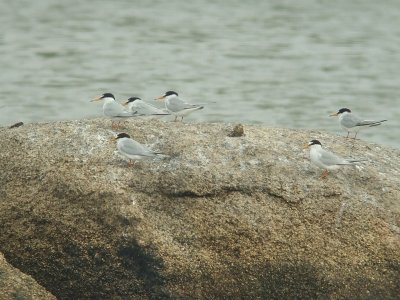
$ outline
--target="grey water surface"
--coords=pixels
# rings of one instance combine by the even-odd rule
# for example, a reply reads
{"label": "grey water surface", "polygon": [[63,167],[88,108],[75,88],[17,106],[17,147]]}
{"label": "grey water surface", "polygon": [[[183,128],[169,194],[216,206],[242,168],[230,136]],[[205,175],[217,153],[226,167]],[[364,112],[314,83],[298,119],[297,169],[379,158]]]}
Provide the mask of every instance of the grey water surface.
{"label": "grey water surface", "polygon": [[335,119],[327,116],[343,107],[348,107],[363,118],[389,119],[383,125],[360,133],[360,138],[400,148],[400,115],[399,94],[400,72],[400,1],[344,0],[240,1],[236,0],[214,1],[181,1],[177,0],[131,1],[126,0],[106,1],[66,1],[44,0],[36,1],[18,0],[0,2],[0,61],[1,71],[0,126],[7,126],[19,121],[28,122],[90,118],[102,115],[101,104],[89,103],[90,99],[105,92],[111,92],[121,101],[135,95],[149,101],[169,90],[174,90],[190,102],[207,104],[205,109],[189,116],[185,122],[229,122],[258,123],[276,127],[311,128],[343,134]]}

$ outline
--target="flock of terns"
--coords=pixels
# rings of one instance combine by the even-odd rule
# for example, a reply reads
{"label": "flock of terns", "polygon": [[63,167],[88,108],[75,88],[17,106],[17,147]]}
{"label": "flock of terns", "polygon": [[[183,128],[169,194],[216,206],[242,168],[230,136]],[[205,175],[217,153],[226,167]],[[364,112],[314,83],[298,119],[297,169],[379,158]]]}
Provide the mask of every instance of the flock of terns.
{"label": "flock of terns", "polygon": [[[91,102],[104,100],[103,109],[104,115],[112,119],[112,128],[115,129],[119,127],[119,123],[124,119],[133,117],[150,118],[158,118],[174,114],[176,122],[178,117],[181,117],[181,121],[183,121],[183,117],[197,110],[203,109],[204,106],[196,104],[191,104],[179,98],[177,93],[173,91],[167,91],[164,95],[155,99],[165,101],[165,110],[156,107],[144,101],[137,97],[130,97],[125,103],[121,104],[116,101],[114,95],[110,93],[106,93],[101,96],[94,98]],[[112,139],[117,141],[117,149],[122,155],[129,159],[129,165],[133,165],[133,161],[148,159],[153,158],[158,155],[162,155],[162,153],[152,151],[143,145],[133,139],[126,133],[119,133]]]}
{"label": "flock of terns", "polygon": [[[112,119],[112,128],[115,129],[119,127],[121,121],[127,118],[135,117],[148,118],[160,118],[169,115],[175,116],[175,122],[180,117],[183,122],[183,117],[195,111],[203,109],[203,105],[189,103],[179,98],[177,93],[173,91],[168,91],[163,95],[155,99],[165,101],[165,109],[161,109],[146,102],[137,97],[132,97],[122,104],[116,101],[112,93],[106,93],[101,96],[95,98],[90,101],[104,101],[103,108],[104,115]],[[321,178],[325,178],[328,174],[328,170],[335,170],[342,166],[353,165],[364,160],[356,160],[346,159],[322,148],[321,143],[317,140],[312,140],[306,145],[310,150],[310,159],[313,164],[322,169]],[[133,139],[126,133],[119,133],[112,139],[117,141],[117,150],[124,156],[129,159],[129,165],[134,165],[133,161],[150,159],[163,154],[151,150]],[[346,108],[342,108],[329,116],[338,116],[339,124],[347,133],[347,139],[352,131],[355,133],[353,139],[355,140],[359,131],[365,128],[374,127],[379,125],[388,120],[365,120],[358,117],[352,113],[350,109]]]}

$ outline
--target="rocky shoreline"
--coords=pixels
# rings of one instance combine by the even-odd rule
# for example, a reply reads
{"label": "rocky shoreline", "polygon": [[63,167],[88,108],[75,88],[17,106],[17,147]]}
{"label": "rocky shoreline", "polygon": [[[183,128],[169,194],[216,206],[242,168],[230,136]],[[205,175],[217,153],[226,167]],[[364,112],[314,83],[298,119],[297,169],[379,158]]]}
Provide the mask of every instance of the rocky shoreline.
{"label": "rocky shoreline", "polygon": [[[329,133],[312,130],[296,130],[244,125],[244,134],[236,134],[235,124],[192,124],[172,122],[132,120],[124,123],[125,131],[138,141],[170,157],[140,162],[131,167],[115,152],[115,144],[108,142],[113,134],[108,120],[95,119],[24,125],[16,128],[0,128],[0,226],[0,250],[12,266],[31,276],[50,293],[40,299],[75,299],[192,298],[196,299],[245,298],[287,299],[308,298],[396,299],[400,292],[400,150],[360,141],[352,141]],[[358,167],[339,170],[324,180],[319,179],[319,171],[312,166],[302,145],[317,137],[328,148],[344,156],[361,157],[368,160]]]}

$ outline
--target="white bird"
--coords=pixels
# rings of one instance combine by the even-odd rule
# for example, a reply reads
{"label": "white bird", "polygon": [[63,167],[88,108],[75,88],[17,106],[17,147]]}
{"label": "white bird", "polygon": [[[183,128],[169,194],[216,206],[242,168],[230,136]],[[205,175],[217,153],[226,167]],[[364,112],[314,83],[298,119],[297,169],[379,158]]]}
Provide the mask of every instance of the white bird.
{"label": "white bird", "polygon": [[119,152],[124,156],[129,159],[129,165],[133,166],[132,160],[141,160],[150,159],[154,158],[159,155],[162,155],[162,153],[153,151],[149,149],[143,145],[132,139],[128,134],[124,133],[120,133],[112,139],[117,141],[117,148]]}
{"label": "white bird", "polygon": [[197,110],[203,109],[205,107],[204,106],[197,104],[191,104],[182,100],[179,98],[177,93],[173,91],[167,91],[164,95],[157,98],[155,99],[158,100],[165,100],[165,106],[168,112],[175,116],[175,120],[176,122],[178,116],[180,116],[182,121],[184,116],[185,116]]}
{"label": "white bird", "polygon": [[99,96],[91,100],[91,102],[96,101],[104,100],[103,109],[103,111],[104,115],[112,119],[112,128],[118,128],[119,126],[119,122],[124,119],[131,117],[135,117],[137,115],[125,109],[121,104],[116,101],[114,95],[110,93],[106,93],[101,96]]}
{"label": "white bird", "polygon": [[164,116],[171,115],[167,111],[156,107],[142,100],[138,97],[130,97],[123,105],[128,107],[128,110],[133,113],[134,113],[140,117],[149,118],[159,118]]}
{"label": "white bird", "polygon": [[335,170],[342,166],[351,165],[355,165],[355,163],[364,161],[366,160],[354,160],[346,159],[335,154],[327,150],[323,149],[321,143],[317,140],[312,140],[305,146],[310,148],[310,159],[313,164],[320,168],[324,169],[323,173],[321,174],[321,178],[325,178],[328,174],[328,170]]}
{"label": "white bird", "polygon": [[339,116],[339,123],[342,128],[346,131],[347,131],[347,139],[349,136],[350,132],[355,132],[354,140],[355,139],[358,133],[361,129],[377,126],[382,124],[381,123],[386,121],[388,120],[382,120],[378,121],[374,120],[364,120],[356,116],[352,113],[350,109],[346,108],[341,108],[338,112],[330,114],[330,116]]}

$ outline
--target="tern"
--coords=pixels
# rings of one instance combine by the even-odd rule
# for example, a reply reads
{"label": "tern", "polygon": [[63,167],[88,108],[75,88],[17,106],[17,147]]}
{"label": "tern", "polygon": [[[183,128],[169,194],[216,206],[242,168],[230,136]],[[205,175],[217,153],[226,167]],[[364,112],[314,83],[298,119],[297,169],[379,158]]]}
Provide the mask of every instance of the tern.
{"label": "tern", "polygon": [[136,114],[126,110],[125,109],[121,104],[116,101],[114,95],[110,93],[104,93],[104,94],[95,98],[91,100],[92,101],[90,102],[103,100],[104,102],[103,107],[103,111],[104,115],[112,119],[112,128],[118,128],[121,121],[127,118],[136,116]]}
{"label": "tern", "polygon": [[306,145],[310,150],[310,159],[313,164],[320,168],[324,169],[321,175],[321,178],[325,178],[328,174],[330,170],[335,170],[343,166],[349,166],[354,165],[359,162],[366,161],[364,160],[356,160],[346,159],[335,154],[327,150],[323,149],[321,143],[317,140],[312,140]]}
{"label": "tern", "polygon": [[330,116],[339,116],[339,123],[342,128],[348,133],[346,138],[348,138],[350,133],[351,132],[355,132],[355,134],[354,138],[355,140],[358,133],[361,129],[363,129],[380,125],[387,120],[364,120],[358,117],[352,113],[350,109],[346,108],[341,108],[335,113],[330,114]]}
{"label": "tern", "polygon": [[200,110],[204,108],[204,106],[197,104],[191,104],[179,98],[177,93],[173,91],[167,91],[164,95],[157,98],[155,99],[158,100],[165,100],[165,106],[168,112],[175,116],[175,122],[179,116],[180,118],[181,116],[181,121],[183,121],[183,117],[197,110]]}

